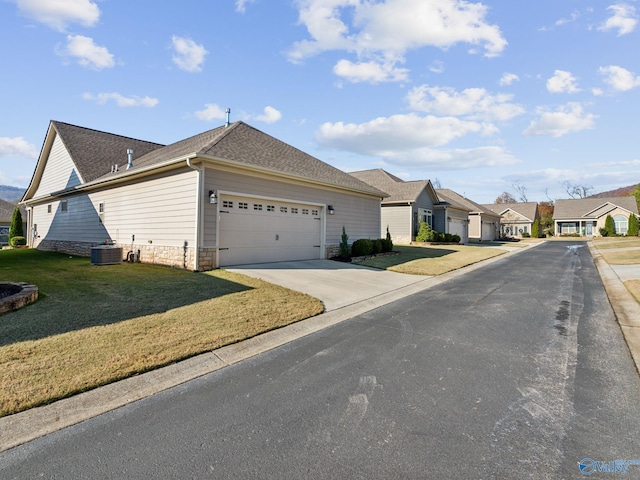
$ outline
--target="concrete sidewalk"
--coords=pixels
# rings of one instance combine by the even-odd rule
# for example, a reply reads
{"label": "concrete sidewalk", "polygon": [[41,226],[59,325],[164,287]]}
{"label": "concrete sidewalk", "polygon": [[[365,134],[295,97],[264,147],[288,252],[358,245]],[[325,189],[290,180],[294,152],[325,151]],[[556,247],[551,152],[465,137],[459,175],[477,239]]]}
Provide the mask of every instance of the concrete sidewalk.
{"label": "concrete sidewalk", "polygon": [[588,245],[596,266],[625,339],[638,371],[640,374],[640,305],[625,286],[624,282],[635,279],[640,279],[640,265],[609,265],[604,259],[591,240]]}
{"label": "concrete sidewalk", "polygon": [[[0,418],[0,451],[6,450],[168,389],[280,346],[405,297],[435,286],[544,243],[540,242],[529,247],[516,249],[505,254],[435,277],[415,276],[382,271],[372,271],[368,267],[337,265],[332,261],[320,261],[316,266],[327,267],[327,273],[320,269],[308,269],[308,274],[314,272],[320,278],[332,278],[336,272],[342,272],[339,282],[330,282],[328,287],[310,278],[303,282],[290,271],[296,262],[284,262],[290,264],[282,269],[275,268],[261,270],[271,270],[270,276],[280,271],[289,284],[296,277],[298,286],[313,287],[318,295],[328,297],[329,288],[343,296],[356,284],[360,290],[359,299],[352,294],[348,294],[350,299],[341,308],[334,304],[333,309],[322,314],[214,351],[199,355],[178,363],[129,378],[47,405]],[[249,274],[249,268],[244,271],[237,270],[241,273]],[[371,289],[375,279],[376,289]],[[275,275],[271,278],[277,283]],[[331,304],[330,298],[325,299]]]}

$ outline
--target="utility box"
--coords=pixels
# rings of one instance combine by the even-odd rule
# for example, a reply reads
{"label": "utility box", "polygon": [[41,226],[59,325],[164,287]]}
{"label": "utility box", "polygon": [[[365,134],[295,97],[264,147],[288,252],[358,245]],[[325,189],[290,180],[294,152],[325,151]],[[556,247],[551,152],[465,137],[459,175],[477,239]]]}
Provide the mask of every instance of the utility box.
{"label": "utility box", "polygon": [[119,264],[123,261],[122,253],[122,249],[123,248],[109,245],[99,245],[91,248],[91,264],[96,265],[110,265]]}

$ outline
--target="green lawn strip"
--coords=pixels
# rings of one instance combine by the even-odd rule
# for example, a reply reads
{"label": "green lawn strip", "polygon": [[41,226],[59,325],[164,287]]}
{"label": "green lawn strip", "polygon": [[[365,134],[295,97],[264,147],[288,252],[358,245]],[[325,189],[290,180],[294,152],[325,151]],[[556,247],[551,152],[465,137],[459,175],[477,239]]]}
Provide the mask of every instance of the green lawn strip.
{"label": "green lawn strip", "polygon": [[0,416],[11,414],[190,357],[321,313],[323,309],[321,302],[309,296],[255,279],[222,270],[198,274],[162,267],[139,264],[126,264],[111,266],[91,266],[88,259],[23,249],[0,251],[0,281],[24,281],[36,284],[40,290],[40,299],[35,303],[0,317]]}
{"label": "green lawn strip", "polygon": [[607,237],[603,238],[594,239],[594,244],[599,250],[606,249],[612,249],[634,247],[640,247],[640,238],[636,237]]}
{"label": "green lawn strip", "polygon": [[458,245],[447,245],[437,246],[395,246],[393,251],[398,251],[400,255],[373,258],[360,263],[361,265],[403,273],[419,275],[438,275],[506,253],[506,250],[496,248]]}
{"label": "green lawn strip", "polygon": [[634,279],[636,280],[631,280],[623,283],[636,300],[640,303],[640,279]]}
{"label": "green lawn strip", "polygon": [[621,251],[602,251],[600,252],[604,260],[608,263],[612,265],[625,265],[640,264],[640,249],[637,250]]}

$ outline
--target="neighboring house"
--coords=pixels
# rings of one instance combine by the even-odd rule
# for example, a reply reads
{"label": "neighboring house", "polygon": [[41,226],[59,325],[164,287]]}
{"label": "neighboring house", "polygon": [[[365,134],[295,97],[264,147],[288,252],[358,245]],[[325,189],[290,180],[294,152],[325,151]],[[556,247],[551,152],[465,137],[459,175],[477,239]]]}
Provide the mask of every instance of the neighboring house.
{"label": "neighboring house", "polygon": [[439,189],[435,191],[442,202],[468,211],[468,232],[469,242],[473,242],[490,241],[499,238],[500,218],[500,214],[496,213],[449,189]]}
{"label": "neighboring house", "polygon": [[306,259],[321,259],[338,253],[343,225],[351,241],[361,238],[378,238],[380,231],[380,202],[385,193],[301,151],[242,122],[234,122],[166,146],[53,121],[49,126],[32,180],[22,200],[28,212],[28,244],[39,249],[89,256],[93,246],[113,242],[127,252],[139,252],[141,261],[198,271],[230,265]]}
{"label": "neighboring house", "polygon": [[622,197],[600,198],[590,197],[582,199],[558,200],[555,203],[554,216],[555,236],[567,235],[600,236],[599,229],[605,227],[606,216],[610,215],[614,220],[616,233],[626,234],[628,227],[628,220],[631,213],[638,216],[638,208],[635,197],[631,196]]}
{"label": "neighboring house", "polygon": [[501,215],[501,234],[511,237],[521,237],[525,234],[531,234],[534,222],[539,219],[538,202],[523,202],[521,203],[485,204],[481,206]]}
{"label": "neighboring house", "polygon": [[[17,206],[16,204],[2,199],[0,199],[0,245],[8,245],[8,235],[14,210]],[[23,228],[26,235],[26,210],[21,206],[20,209],[23,221]]]}
{"label": "neighboring house", "polygon": [[410,244],[415,238],[419,229],[420,222],[426,222],[431,228],[435,228],[434,210],[439,200],[435,190],[429,180],[405,181],[382,169],[351,172],[352,176],[378,189],[388,193],[388,197],[382,200],[380,211],[381,223],[380,237],[384,237],[388,228],[394,244]]}

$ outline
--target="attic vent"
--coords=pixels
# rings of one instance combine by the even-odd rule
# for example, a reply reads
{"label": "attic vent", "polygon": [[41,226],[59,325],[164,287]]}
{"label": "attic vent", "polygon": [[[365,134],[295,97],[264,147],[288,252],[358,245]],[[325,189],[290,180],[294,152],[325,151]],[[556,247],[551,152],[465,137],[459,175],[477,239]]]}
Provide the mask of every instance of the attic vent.
{"label": "attic vent", "polygon": [[133,167],[133,149],[127,149],[127,159],[128,161],[126,169],[128,170],[129,169]]}
{"label": "attic vent", "polygon": [[230,124],[230,114],[231,110],[230,108],[226,108],[226,112],[225,110],[226,116],[226,120],[225,127],[228,127]]}

